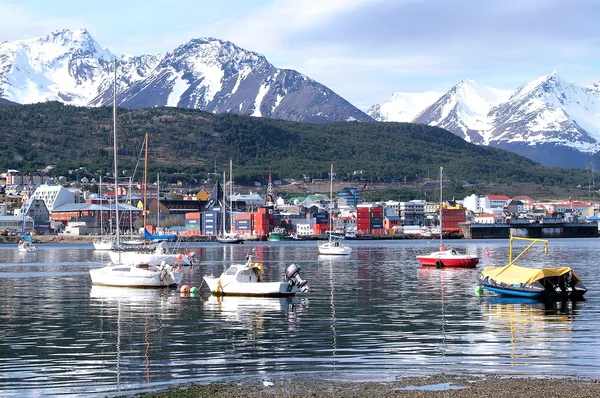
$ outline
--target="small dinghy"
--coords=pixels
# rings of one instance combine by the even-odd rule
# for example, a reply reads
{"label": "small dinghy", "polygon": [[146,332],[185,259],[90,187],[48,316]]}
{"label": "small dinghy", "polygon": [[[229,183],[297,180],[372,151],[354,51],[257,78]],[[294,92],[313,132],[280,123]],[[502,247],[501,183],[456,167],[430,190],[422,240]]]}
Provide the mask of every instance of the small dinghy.
{"label": "small dinghy", "polygon": [[[579,278],[570,267],[540,268],[532,268],[519,266],[514,263],[520,257],[536,243],[541,242],[546,243],[546,253],[547,251],[547,240],[540,239],[513,237],[511,233],[510,239],[509,264],[502,267],[486,267],[479,276],[479,283],[487,290],[504,295],[557,301],[562,300],[581,300],[587,290]],[[512,260],[512,250],[513,240],[524,240],[533,242],[516,257]]]}
{"label": "small dinghy", "polygon": [[237,296],[266,296],[277,297],[292,296],[299,292],[307,292],[309,289],[306,281],[300,277],[300,267],[293,263],[286,270],[285,275],[286,281],[282,282],[266,282],[262,280],[263,268],[261,263],[252,262],[253,255],[249,254],[246,263],[233,264],[228,268],[218,277],[212,275],[203,277],[213,295],[222,296],[228,295]]}

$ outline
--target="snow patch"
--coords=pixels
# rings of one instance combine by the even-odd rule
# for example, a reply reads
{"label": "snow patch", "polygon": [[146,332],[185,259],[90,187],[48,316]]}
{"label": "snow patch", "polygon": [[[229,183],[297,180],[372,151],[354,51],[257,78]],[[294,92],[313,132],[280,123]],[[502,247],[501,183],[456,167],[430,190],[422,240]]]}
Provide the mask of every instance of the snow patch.
{"label": "snow patch", "polygon": [[260,110],[260,106],[265,95],[266,95],[269,90],[270,86],[265,83],[263,83],[260,87],[254,103],[254,110],[252,114],[252,116],[258,117],[262,117],[262,114]]}
{"label": "snow patch", "polygon": [[181,75],[176,75],[172,81],[172,88],[169,94],[167,99],[166,106],[173,107],[177,107],[181,97],[190,86],[188,82],[182,79]]}

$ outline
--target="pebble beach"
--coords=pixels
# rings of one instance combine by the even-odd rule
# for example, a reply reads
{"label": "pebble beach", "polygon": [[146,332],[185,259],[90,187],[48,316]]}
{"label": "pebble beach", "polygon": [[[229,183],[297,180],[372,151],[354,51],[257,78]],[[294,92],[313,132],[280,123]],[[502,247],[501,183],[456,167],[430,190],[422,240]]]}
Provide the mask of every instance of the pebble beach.
{"label": "pebble beach", "polygon": [[493,398],[521,397],[526,398],[553,397],[600,397],[600,381],[566,378],[539,378],[460,376],[437,375],[429,377],[413,377],[403,378],[393,382],[346,382],[342,383],[318,381],[277,381],[263,385],[246,385],[230,383],[217,383],[205,385],[191,385],[181,388],[164,390],[160,392],[135,394],[135,397],[158,398],[213,397],[217,398],[234,397],[260,398],[265,397],[312,397],[335,398],[348,397],[357,398],[394,397],[408,397],[412,398],[429,397],[453,398],[457,397],[478,398],[482,397]]}

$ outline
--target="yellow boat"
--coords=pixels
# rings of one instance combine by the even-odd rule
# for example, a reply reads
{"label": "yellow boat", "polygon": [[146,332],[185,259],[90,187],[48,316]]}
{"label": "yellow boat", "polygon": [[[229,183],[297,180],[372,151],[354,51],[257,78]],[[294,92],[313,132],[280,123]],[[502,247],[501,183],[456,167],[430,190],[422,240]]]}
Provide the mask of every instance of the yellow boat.
{"label": "yellow boat", "polygon": [[[587,289],[573,270],[569,267],[543,268],[532,268],[516,265],[515,261],[537,243],[546,243],[545,250],[546,253],[548,240],[528,238],[514,237],[511,232],[509,254],[509,264],[502,267],[485,267],[479,277],[479,283],[487,290],[504,295],[551,300],[581,300]],[[513,259],[512,256],[514,240],[522,240],[532,242],[520,254]]]}

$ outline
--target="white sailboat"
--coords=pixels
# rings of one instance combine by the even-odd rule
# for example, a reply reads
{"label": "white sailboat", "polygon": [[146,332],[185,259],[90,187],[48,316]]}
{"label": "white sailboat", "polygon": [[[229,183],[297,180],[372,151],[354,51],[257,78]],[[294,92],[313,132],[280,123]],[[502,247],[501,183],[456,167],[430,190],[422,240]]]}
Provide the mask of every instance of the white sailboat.
{"label": "white sailboat", "polygon": [[319,254],[326,255],[348,255],[352,253],[352,248],[343,244],[341,237],[334,235],[332,229],[332,219],[333,197],[333,164],[331,164],[330,179],[330,192],[329,215],[329,238],[327,242],[318,245]]}
{"label": "white sailboat", "polygon": [[226,204],[225,185],[226,187],[225,178],[226,178],[224,171],[223,175],[223,184],[222,225],[222,230],[221,234],[216,237],[217,241],[221,243],[233,244],[244,243],[243,239],[236,233],[232,233],[231,229],[233,225],[233,208],[232,203],[233,190],[232,167],[232,162],[230,159],[230,181],[229,185],[230,189],[229,196],[229,219],[230,229],[231,230],[227,231],[226,224]]}
{"label": "white sailboat", "polygon": [[[183,275],[181,264],[177,264],[178,256],[172,256],[172,258],[163,259],[157,264],[151,262],[144,258],[136,257],[134,261],[123,261],[121,253],[117,251],[117,261],[112,261],[101,268],[93,269],[89,271],[91,279],[93,285],[132,287],[159,287],[176,286],[181,282]],[[114,64],[113,111],[114,155],[115,197],[116,243],[118,249],[120,243],[118,201],[118,169],[116,117],[116,69],[117,65],[115,59]]]}
{"label": "white sailboat", "polygon": [[[147,263],[151,265],[159,265],[164,261],[168,263],[175,263],[188,266],[192,264],[192,257],[189,255],[176,254],[169,251],[169,247],[167,243],[163,241],[156,243],[147,244],[145,240],[150,240],[156,242],[158,236],[147,233],[147,215],[145,210],[143,217],[144,232],[144,241],[133,244],[121,244],[114,247],[109,253],[111,260],[116,263],[134,263],[138,262]],[[145,141],[145,161],[144,170],[144,209],[147,209],[147,188],[148,150],[148,135],[146,132]],[[169,236],[164,236],[165,240]]]}

